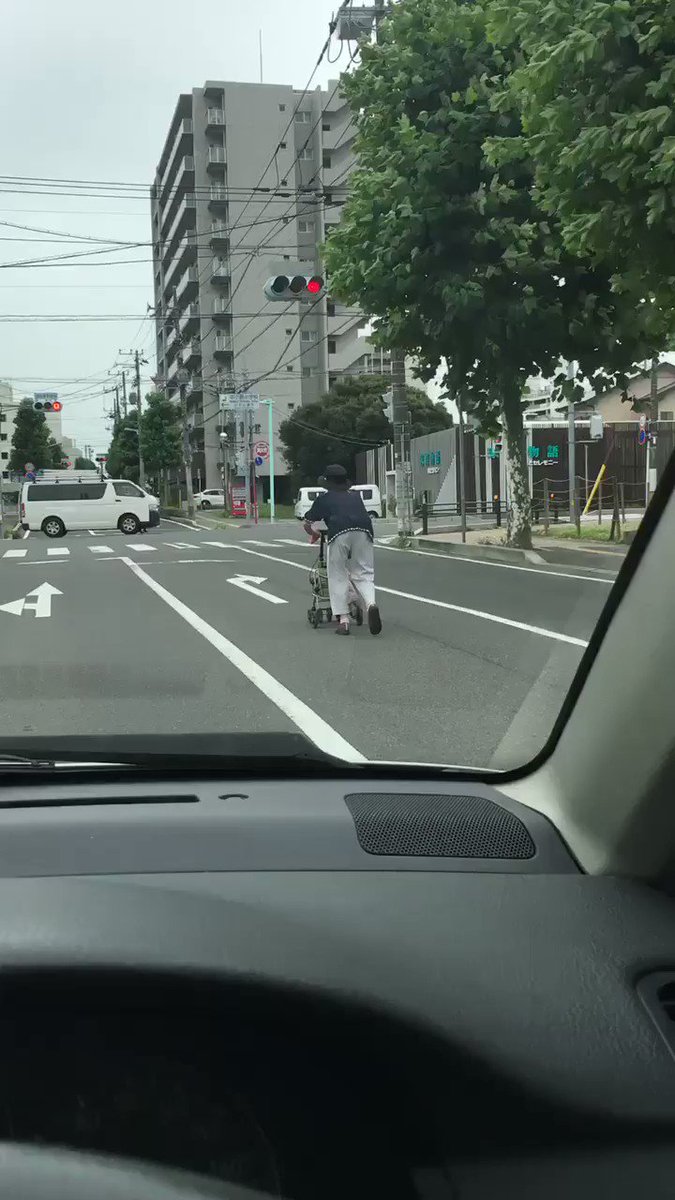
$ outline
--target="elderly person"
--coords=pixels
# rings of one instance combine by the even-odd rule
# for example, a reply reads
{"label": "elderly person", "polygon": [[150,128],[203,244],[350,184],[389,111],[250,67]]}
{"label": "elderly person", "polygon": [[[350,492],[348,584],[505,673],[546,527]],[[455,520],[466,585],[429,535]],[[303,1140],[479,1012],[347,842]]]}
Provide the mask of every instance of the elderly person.
{"label": "elderly person", "polygon": [[374,635],[381,633],[382,623],[375,597],[373,533],[372,522],[358,493],[350,491],[346,470],[341,465],[333,464],[326,467],[324,479],[327,491],[316,498],[306,515],[305,528],[308,533],[312,533],[312,523],[324,521],[327,530],[328,556],[327,569],[331,608],[338,621],[336,632],[343,636],[350,633],[349,600],[350,584],[357,593],[361,605],[366,612],[369,630]]}

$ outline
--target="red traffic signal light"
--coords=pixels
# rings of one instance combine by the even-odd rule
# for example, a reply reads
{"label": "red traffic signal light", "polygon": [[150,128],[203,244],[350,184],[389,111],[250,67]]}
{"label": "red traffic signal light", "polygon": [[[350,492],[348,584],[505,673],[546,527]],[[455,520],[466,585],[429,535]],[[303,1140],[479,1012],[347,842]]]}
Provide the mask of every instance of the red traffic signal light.
{"label": "red traffic signal light", "polygon": [[62,411],[63,406],[62,402],[57,399],[36,399],[33,403],[33,409],[36,411],[46,413],[57,412],[57,413]]}
{"label": "red traffic signal light", "polygon": [[57,400],[51,403],[51,411],[58,412],[62,410],[63,404]]}
{"label": "red traffic signal light", "polygon": [[263,289],[266,299],[274,301],[282,301],[316,299],[322,295],[325,289],[325,280],[320,276],[295,275],[291,277],[284,275],[278,275],[267,280]]}

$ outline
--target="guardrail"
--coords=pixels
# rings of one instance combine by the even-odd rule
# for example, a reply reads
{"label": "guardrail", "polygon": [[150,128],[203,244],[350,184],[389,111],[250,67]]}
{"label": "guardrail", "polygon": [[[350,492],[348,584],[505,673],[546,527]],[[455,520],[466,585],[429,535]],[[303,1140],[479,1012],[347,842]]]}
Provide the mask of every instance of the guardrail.
{"label": "guardrail", "polygon": [[439,520],[455,518],[461,521],[463,515],[467,522],[470,518],[493,519],[498,527],[501,527],[503,519],[506,515],[506,506],[499,498],[487,501],[466,501],[463,507],[465,512],[462,514],[462,506],[457,502],[453,504],[430,504],[424,501],[419,512],[421,518],[423,535],[427,535],[429,531],[429,522]]}

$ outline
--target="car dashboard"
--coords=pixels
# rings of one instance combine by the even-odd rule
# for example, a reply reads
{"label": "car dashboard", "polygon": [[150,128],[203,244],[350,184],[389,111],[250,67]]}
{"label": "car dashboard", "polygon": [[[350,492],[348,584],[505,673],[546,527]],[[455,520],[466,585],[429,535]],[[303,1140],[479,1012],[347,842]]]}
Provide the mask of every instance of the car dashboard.
{"label": "car dashboard", "polygon": [[298,779],[182,777],[179,781],[72,778],[5,785],[0,813],[0,1142],[64,1148],[172,1167],[271,1197],[521,1197],[671,1195],[675,1158],[675,1061],[660,1023],[640,992],[640,981],[675,966],[675,925],[671,900],[633,882],[584,876],[550,823],[488,784],[441,780],[344,779],[337,775]]}

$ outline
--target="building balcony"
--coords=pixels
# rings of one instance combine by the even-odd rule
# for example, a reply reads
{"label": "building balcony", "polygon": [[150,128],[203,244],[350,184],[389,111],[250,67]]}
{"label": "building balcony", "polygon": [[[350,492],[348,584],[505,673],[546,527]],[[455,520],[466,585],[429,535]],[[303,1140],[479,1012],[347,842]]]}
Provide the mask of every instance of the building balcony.
{"label": "building balcony", "polygon": [[207,170],[221,172],[225,170],[226,162],[225,148],[222,146],[209,146],[207,158]]}
{"label": "building balcony", "polygon": [[212,222],[209,234],[209,242],[212,247],[225,246],[229,246],[229,229],[227,224],[221,220]]}
{"label": "building balcony", "polygon": [[194,226],[196,219],[196,199],[194,195],[188,194],[182,198],[177,210],[170,220],[164,221],[162,225],[162,236],[165,249],[178,236],[190,225]]}
{"label": "building balcony", "polygon": [[231,304],[228,286],[226,294],[213,301],[212,316],[214,320],[228,319],[231,315]]}
{"label": "building balcony", "polygon": [[223,108],[213,107],[207,108],[206,119],[206,125],[207,131],[211,129],[222,128],[225,124],[225,114]]}
{"label": "building balcony", "polygon": [[198,269],[192,265],[184,273],[177,287],[176,292],[177,304],[182,305],[196,297],[198,291],[199,279]]}
{"label": "building balcony", "polygon": [[183,156],[192,152],[193,146],[193,123],[191,119],[185,117],[179,125],[164,168],[158,181],[159,185],[157,189],[158,197],[163,199],[165,191],[172,183],[176,172],[177,164]]}
{"label": "building balcony", "polygon": [[211,186],[209,196],[209,208],[218,208],[228,204],[228,192],[226,187],[217,184]]}
{"label": "building balcony", "polygon": [[193,334],[199,326],[200,312],[198,303],[191,303],[184,311],[179,318],[178,327],[182,338],[184,339]]}
{"label": "building balcony", "polygon": [[192,337],[184,348],[183,355],[183,366],[189,369],[194,369],[201,363],[201,341],[199,337]]}
{"label": "building balcony", "polygon": [[218,333],[215,339],[213,353],[219,356],[231,355],[233,352],[233,346],[230,334]]}
{"label": "building balcony", "polygon": [[186,267],[195,263],[197,250],[193,234],[186,234],[179,240],[171,260],[164,273],[164,292],[172,288],[181,277]]}
{"label": "building balcony", "polygon": [[230,276],[230,266],[228,258],[218,257],[213,257],[211,269],[211,277],[212,281],[217,283],[226,282],[229,284]]}

